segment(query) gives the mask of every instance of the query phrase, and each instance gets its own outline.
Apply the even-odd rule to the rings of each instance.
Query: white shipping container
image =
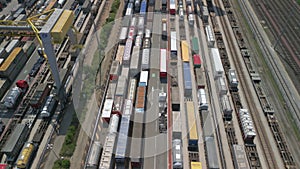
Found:
[[[123,65],[129,65],[130,63],[130,58],[131,54],[132,46],[133,41],[131,39],[127,39],[124,51],[123,60]]]
[[[108,130],[109,128],[108,134],[116,134],[117,132],[119,121],[120,118],[118,114],[113,114],[115,115],[112,115],[109,125]]]
[[[224,70],[221,60],[219,52],[220,51],[216,48],[211,48],[211,52],[213,64],[213,68],[214,78],[216,79],[223,76]]]
[[[217,86],[219,93],[219,95],[226,95],[227,93],[227,88],[224,78],[222,77],[223,78],[218,78],[217,81]]]
[[[19,40],[15,40],[17,39],[10,41],[10,42],[5,49],[8,54],[11,53],[11,52],[14,48],[18,46],[19,42]]]
[[[127,27],[122,27],[119,38],[120,43],[125,43],[126,41],[128,29]]]
[[[171,34],[171,53],[175,55],[177,55],[177,35],[176,31],[171,31],[170,36]]]
[[[106,99],[104,103],[104,104],[101,116],[102,119],[110,119],[111,114],[113,106],[113,100],[111,99]]]
[[[205,90],[203,89],[198,89],[198,97],[199,103],[198,101],[199,106],[199,110],[206,110],[208,109],[208,105],[206,97]]]
[[[150,49],[143,49],[142,60],[141,68],[142,70],[149,69],[149,61]]]
[[[214,47],[215,40],[213,32],[210,26],[211,25],[208,25],[205,27],[206,33],[208,44],[209,47]]]
[[[139,86],[147,86],[148,80],[148,71],[142,71],[140,75]]]
[[[124,105],[124,110],[123,108],[124,112],[123,115],[131,115],[132,113],[133,108],[133,104],[132,100],[126,99]]]
[[[135,95],[137,82],[136,79],[131,79],[130,81],[128,94],[127,99],[132,100],[130,101],[135,101]]]

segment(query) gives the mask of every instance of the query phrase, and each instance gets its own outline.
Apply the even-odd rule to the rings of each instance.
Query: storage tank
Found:
[[[174,139],[172,142],[173,146],[173,150],[172,148],[173,154],[173,168],[176,169],[182,169],[183,167],[182,151],[182,149],[181,140],[179,139]]]
[[[22,92],[22,91],[19,87],[16,87],[12,88],[5,98],[4,101],[4,105],[8,108],[13,108],[15,105],[18,99]]]

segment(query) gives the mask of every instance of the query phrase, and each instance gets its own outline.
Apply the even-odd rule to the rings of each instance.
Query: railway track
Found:
[[[254,5],[262,17],[266,20],[272,33],[275,39],[274,48],[276,49],[278,43],[280,46],[280,50],[284,54],[280,54],[287,62],[289,66],[293,69],[295,74],[298,75],[300,74],[300,57],[299,59],[300,49],[298,45],[299,43],[299,31],[300,23],[299,25],[300,16],[299,9],[296,4],[292,5],[290,4],[294,1],[281,1],[277,0],[273,1],[264,1],[264,3],[261,3],[257,1],[253,1]]]
[[[286,143],[275,116],[273,116],[274,112],[273,108],[268,101],[263,89],[261,87],[260,79],[256,74],[256,72],[251,62],[250,57],[249,51],[248,51],[244,41],[241,33],[239,31],[238,25],[235,19],[234,15],[231,10],[231,6],[228,0],[223,0],[223,2],[227,8],[225,8],[231,25],[232,29],[236,31],[235,33],[236,40],[238,41],[239,47],[245,63],[249,73],[250,74],[257,94],[262,108],[266,116],[273,135],[279,149],[280,154],[286,168],[295,168],[295,163],[287,147]],[[256,147],[252,147],[249,149],[245,148],[249,153],[248,152],[248,157],[250,157],[251,165],[256,165],[255,158],[254,154],[252,153],[255,148]],[[243,106],[239,103],[239,94],[231,91],[233,96],[233,101],[237,107],[241,107]],[[240,104],[240,106],[237,106],[237,104]],[[254,159],[254,161],[251,160]]]
[[[264,155],[267,162],[266,165],[270,168],[278,168],[276,161],[276,160],[273,156],[272,149],[268,140],[265,133],[266,133],[265,129],[262,124],[262,122],[260,118],[258,113],[260,112],[253,101],[253,96],[251,97],[245,97],[245,101],[247,102],[248,108],[251,113],[257,133],[258,138],[260,141],[263,151],[263,155]],[[244,74],[245,73],[241,72],[243,69],[242,64],[243,66],[243,62],[240,57],[238,59],[239,53],[240,51],[234,46],[234,42],[235,40],[233,36],[232,37],[229,29],[231,29],[231,25],[228,25],[224,17],[220,17],[220,22],[223,28],[225,37],[228,42],[228,48],[231,54],[232,58],[234,62],[238,77],[241,85],[239,85],[243,92],[244,93],[251,93],[251,91]],[[219,1],[216,1],[216,5],[220,7],[221,7]],[[221,8],[217,8],[219,9],[219,14],[222,15],[223,11],[220,11]],[[246,143],[246,147],[248,146]]]

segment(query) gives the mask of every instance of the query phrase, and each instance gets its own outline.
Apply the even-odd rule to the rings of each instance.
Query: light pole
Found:
[[[65,158],[61,156],[60,158],[59,156],[53,149],[53,144],[47,144],[47,150],[51,150],[54,154],[57,159],[58,161],[59,159],[59,163],[60,169],[62,168],[62,160]]]

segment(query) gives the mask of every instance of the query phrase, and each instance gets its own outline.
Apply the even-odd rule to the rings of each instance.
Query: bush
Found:
[[[70,167],[70,160],[66,159],[62,159],[64,160],[56,160],[52,169],[69,169]]]

